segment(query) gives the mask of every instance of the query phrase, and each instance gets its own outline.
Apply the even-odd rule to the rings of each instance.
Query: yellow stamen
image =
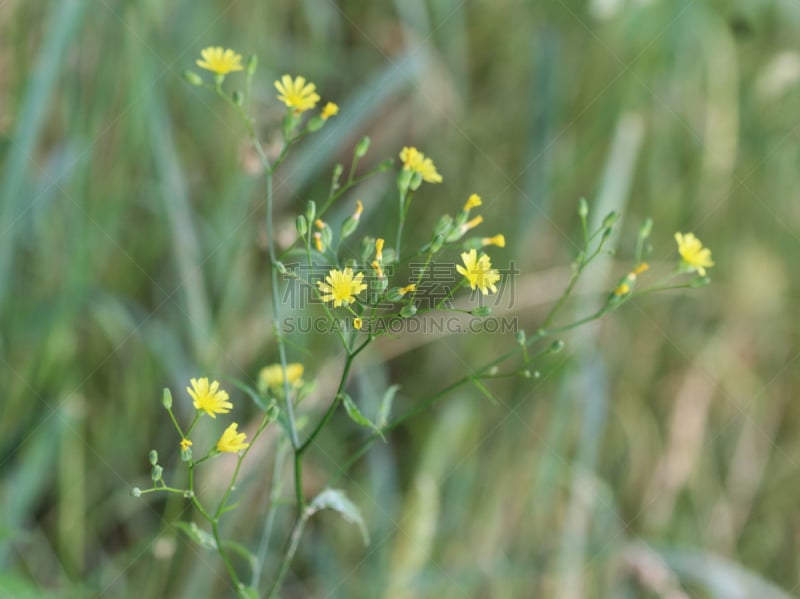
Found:
[[[193,445],[192,441],[185,438],[180,441],[180,445],[181,449],[185,451],[186,450]]]

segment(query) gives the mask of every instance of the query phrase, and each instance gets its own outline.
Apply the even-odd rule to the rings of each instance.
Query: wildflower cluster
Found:
[[[275,84],[276,98],[286,108],[280,131],[280,150],[269,158],[248,110],[257,60],[253,55],[242,66],[242,57],[232,50],[213,46],[203,50],[197,65],[215,76],[211,85],[195,72],[184,73],[188,83],[213,91],[238,113],[262,164],[266,181],[266,224],[270,263],[272,324],[276,334],[278,361],[259,370],[255,388],[240,382],[239,388],[251,397],[264,416],[249,440],[236,421],[229,424],[201,459],[194,459],[195,444],[190,437],[204,414],[213,420],[234,410],[228,393],[208,378],[191,379],[187,391],[195,411],[190,425],[183,430],[173,410],[171,393],[165,389],[163,403],[180,438],[178,448],[189,474],[184,488],[166,485],[156,451],[151,452],[153,488],[133,490],[135,495],[161,491],[184,494],[211,529],[212,539],[193,522],[184,528],[194,541],[217,550],[241,597],[257,597],[263,554],[257,558],[241,545],[235,551],[253,567],[252,584],[245,586],[219,529],[220,517],[236,505],[229,503],[242,462],[265,427],[279,418],[283,435],[277,445],[292,455],[296,519],[287,548],[270,589],[270,597],[279,589],[299,543],[305,523],[319,509],[334,509],[365,530],[359,510],[340,490],[327,489],[309,500],[303,481],[304,458],[323,429],[340,409],[356,424],[371,433],[364,447],[416,413],[416,407],[392,420],[390,410],[394,392],[388,392],[376,421],[365,415],[348,392],[349,373],[358,355],[383,333],[368,326],[376,318],[398,323],[429,311],[454,311],[481,318],[491,313],[483,298],[499,293],[505,274],[493,265],[489,253],[507,247],[504,233],[472,234],[484,226],[482,197],[474,192],[452,213],[443,213],[418,247],[404,242],[404,228],[413,213],[416,193],[426,193],[422,183],[439,184],[444,180],[432,158],[413,146],[401,147],[399,167],[390,157],[359,176],[360,161],[368,154],[371,139],[364,137],[355,145],[349,170],[337,163],[327,196],[309,200],[295,214],[296,239],[279,255],[274,241],[273,210],[273,176],[293,144],[320,129],[340,111],[338,105],[329,101],[317,112],[321,100],[316,85],[302,76],[283,75]],[[633,297],[635,281],[649,269],[643,254],[653,224],[649,220],[640,228],[635,265],[619,282],[601,311],[559,326],[554,325],[583,270],[603,251],[617,217],[611,212],[593,232],[588,229],[588,204],[582,199],[578,210],[585,237],[567,286],[533,337],[518,330],[515,348],[504,357],[473,371],[421,403],[430,406],[456,387],[472,384],[491,398],[491,393],[481,381],[506,376],[534,378],[533,361],[563,349],[564,342],[556,338],[534,355],[527,351],[543,340],[597,318]],[[288,361],[291,348],[277,329],[281,319],[278,273],[298,283],[316,296],[329,322],[346,322],[348,326],[336,329],[345,363],[336,389],[323,389],[329,401],[322,416],[306,410],[302,402],[315,384],[304,363]],[[363,215],[380,209],[346,195],[368,178],[395,168],[396,172],[396,233],[388,235]],[[235,453],[239,458],[226,492],[216,510],[209,509],[194,493],[195,468],[223,453]],[[692,234],[676,234],[681,262],[674,275],[695,272],[705,281],[706,269],[713,266],[710,253]],[[423,288],[432,281],[434,261],[451,260],[460,279],[435,302],[422,305]],[[461,287],[469,287],[480,304],[472,309],[455,308],[452,303]],[[245,71],[244,86],[231,92],[222,88],[228,74]],[[349,215],[339,223],[329,220],[329,209],[338,203]],[[300,255],[308,276],[283,263]],[[499,365],[522,360],[507,372],[499,372]],[[269,506],[268,519],[272,517],[279,497],[275,494]],[[410,269],[411,259],[419,260],[420,268]],[[367,229],[354,244],[359,227]],[[276,467],[285,454],[276,451]],[[673,288],[658,285],[645,291]],[[268,538],[259,545],[269,547]]]

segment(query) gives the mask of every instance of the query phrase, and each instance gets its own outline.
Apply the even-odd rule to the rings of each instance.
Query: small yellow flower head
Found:
[[[205,411],[210,417],[215,418],[217,413],[223,414],[228,413],[233,406],[226,391],[219,389],[219,383],[215,380],[209,385],[209,379],[204,377],[199,379],[190,378],[191,388],[187,386],[186,390],[193,399],[193,404],[195,409]]]
[[[357,221],[359,220],[363,211],[363,204],[360,200],[356,200],[356,209],[353,215],[353,218]]]
[[[216,446],[217,451],[224,452],[236,453],[249,447],[249,443],[245,443],[246,433],[238,433],[238,423],[233,423],[225,429]]]
[[[316,249],[319,253],[324,251],[324,245],[322,241],[321,233],[316,231],[313,235]]]
[[[468,211],[475,207],[481,206],[482,202],[481,197],[477,194],[472,193],[469,197],[463,208],[464,211]]]
[[[193,445],[192,441],[184,438],[180,442],[180,446],[183,451],[187,451],[186,450]]]
[[[460,265],[456,266],[457,271],[465,277],[473,290],[477,288],[485,295],[489,295],[489,289],[493,293],[498,292],[495,284],[500,278],[500,274],[496,269],[492,269],[490,260],[488,256],[482,253],[478,258],[475,248],[467,252],[462,253],[461,256],[464,263],[464,268]]]
[[[377,277],[379,278],[383,278],[384,274],[381,266],[378,260],[374,260],[371,264],[372,267],[375,272]]]
[[[329,225],[320,219],[316,219],[314,222],[315,225],[320,231]]]
[[[414,292],[416,289],[416,284],[410,284],[398,290],[401,296],[402,296],[408,293]]]
[[[364,274],[362,273],[353,274],[352,268],[347,267],[342,271],[333,268],[325,278],[326,282],[320,281],[316,281],[321,292],[325,294],[321,297],[324,302],[330,301],[334,301],[334,307],[339,307],[345,304],[349,304],[355,301],[355,296],[368,287],[362,282]]]
[[[632,274],[637,276],[645,272],[649,269],[649,264],[645,263],[640,263],[632,272]]]
[[[225,49],[221,47],[209,47],[201,50],[201,55],[202,59],[195,62],[202,68],[223,76],[230,72],[243,70],[243,67],[241,63],[242,57],[230,49]]]
[[[259,383],[262,388],[282,389],[284,380],[282,364],[272,364],[261,369],[259,373]],[[302,377],[304,373],[304,366],[300,363],[288,363],[286,369],[286,377],[290,386],[300,386],[303,384]]]
[[[630,288],[629,283],[623,282],[613,292],[616,297],[619,297],[630,293]]]
[[[498,247],[504,248],[506,244],[504,234],[499,234],[492,237],[487,237],[482,239],[482,245],[485,246],[494,245]]]
[[[437,171],[433,161],[420,152],[414,147],[404,147],[400,153],[400,158],[403,162],[403,166],[404,170],[417,172],[421,174],[424,181],[431,183],[441,183],[443,179]]]
[[[305,78],[301,76],[292,79],[290,75],[284,74],[280,81],[275,81],[275,87],[279,92],[278,99],[282,101],[286,106],[293,109],[295,113],[301,113],[314,108],[321,98],[315,91],[316,87],[313,83],[307,82]]]
[[[376,254],[375,258],[378,262],[382,261],[382,253],[385,241],[384,239],[380,238],[375,240]]]
[[[332,102],[328,102],[323,108],[320,116],[324,120],[326,120],[332,116],[338,114],[339,109],[338,105]]]
[[[360,330],[361,330],[363,326],[363,322],[361,318],[359,317],[355,317],[353,321],[353,325],[355,329]]]
[[[461,227],[462,234],[480,225],[483,221],[483,216],[479,215],[464,223]]]
[[[696,238],[694,234],[690,233],[676,233],[675,237],[683,264],[700,275],[705,276],[707,268],[714,266],[711,256],[711,252],[708,248],[704,248],[700,240]]]

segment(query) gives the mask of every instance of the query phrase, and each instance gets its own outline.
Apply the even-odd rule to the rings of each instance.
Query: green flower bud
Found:
[[[690,288],[698,288],[703,287],[707,285],[711,282],[710,278],[706,276],[700,276],[702,277],[697,277],[690,282]]]
[[[449,231],[453,224],[453,218],[447,214],[443,214],[439,219],[434,229],[434,235],[446,235]]]
[[[579,201],[578,213],[581,219],[586,219],[588,212],[588,204],[585,198],[581,198]]]
[[[275,268],[277,269],[279,273],[284,275],[288,272],[284,264],[280,261],[275,261],[274,264]]]
[[[396,302],[400,301],[403,297],[400,287],[394,287],[387,292],[387,299],[392,302]]]
[[[181,448],[180,453],[180,459],[184,462],[190,462],[193,456],[191,447],[187,447],[185,448]]]
[[[170,390],[164,387],[162,395],[162,405],[166,408],[164,409],[170,410],[172,406],[172,398]]]
[[[472,310],[471,313],[473,316],[480,317],[485,317],[491,314],[491,307],[487,306],[479,306]]]
[[[316,212],[316,203],[312,200],[308,200],[306,207],[306,213],[305,215],[308,222],[311,223],[315,220]]]
[[[430,252],[434,254],[440,251],[444,243],[445,239],[443,235],[437,235],[431,243],[430,246]]]
[[[417,190],[420,186],[423,181],[423,177],[420,172],[414,171],[409,186],[409,188],[413,191]]]
[[[401,195],[405,194],[409,188],[412,180],[413,172],[403,169],[398,173],[397,180],[397,186],[400,191]]]
[[[233,103],[237,106],[242,106],[244,102],[244,97],[241,91],[237,90],[232,93],[232,99]]]
[[[137,487],[133,487],[130,492],[133,497],[140,497],[142,493],[141,489]]]
[[[253,54],[248,57],[246,65],[246,70],[247,74],[252,76],[255,72],[257,68],[258,64],[258,59],[257,55]]]
[[[308,224],[306,219],[304,215],[298,215],[296,218],[296,228],[298,233],[300,237],[305,237],[308,231]]]
[[[526,343],[526,334],[524,330],[521,329],[516,332],[516,337],[518,344],[523,345],[527,344]]]
[[[183,79],[193,86],[203,86],[203,79],[196,73],[190,70],[186,70],[183,74]]]
[[[417,311],[417,307],[412,304],[410,304],[403,307],[400,311],[400,316],[404,318],[409,318],[415,315]]]
[[[561,340],[555,340],[551,345],[549,349],[550,354],[551,353],[557,353],[561,352],[564,348],[565,347],[565,343]]]
[[[479,237],[472,237],[462,242],[462,247],[464,250],[479,249],[483,247],[483,238]]]
[[[377,168],[378,172],[385,172],[393,168],[395,160],[390,158],[385,160],[381,162]]]
[[[394,248],[385,248],[383,251],[383,261],[384,265],[389,264],[394,264],[397,260],[396,254]]]
[[[323,243],[326,248],[332,245],[332,232],[331,227],[325,226],[320,232]]]
[[[163,468],[159,465],[154,465],[151,472],[151,479],[155,482],[161,480],[163,472]]]
[[[355,158],[360,158],[364,156],[367,152],[369,148],[370,144],[370,139],[367,135],[360,140],[355,149],[354,154]]]
[[[641,239],[645,239],[649,237],[652,231],[653,223],[653,219],[648,217],[641,225],[639,231],[639,236]]]
[[[367,236],[365,236],[361,242],[359,255],[362,263],[368,264],[373,254],[375,246],[375,238]]]
[[[157,465],[158,461],[158,452],[154,449],[150,451],[149,455],[149,459],[150,463],[154,466]]]
[[[316,115],[310,119],[307,125],[308,131],[313,132],[320,130],[326,123],[327,121],[320,116]]]
[[[340,235],[342,239],[349,237],[356,229],[359,221],[355,217],[349,217],[343,222]]]
[[[611,227],[615,224],[618,219],[618,215],[615,211],[611,211],[604,219],[602,223],[602,227],[606,228]]]

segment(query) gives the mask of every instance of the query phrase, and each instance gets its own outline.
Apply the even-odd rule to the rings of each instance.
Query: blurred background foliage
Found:
[[[245,137],[230,109],[180,78],[207,45],[224,45],[261,57],[253,106],[267,144],[275,142],[281,113],[271,81],[284,72],[304,74],[342,111],[321,133],[300,145],[276,178],[279,244],[292,240],[294,218],[307,199],[324,197],[334,163],[347,160],[362,134],[374,138],[365,169],[413,143],[435,160],[445,184],[423,187],[415,202],[410,240],[422,241],[442,211],[455,211],[472,191],[483,195],[486,235],[504,231],[510,244],[492,253],[496,264],[516,261],[515,302],[497,309],[533,332],[565,282],[580,235],[574,208],[585,195],[599,218],[609,208],[623,214],[616,254],[597,263],[572,310],[582,315],[630,268],[637,227],[646,215],[655,218],[652,271],[666,271],[675,261],[674,231],[694,231],[714,252],[713,284],[699,291],[642,297],[600,323],[566,335],[567,350],[539,364],[541,378],[491,384],[496,406],[474,388],[464,388],[389,436],[336,482],[363,509],[373,540],[365,550],[356,531],[329,514],[314,519],[287,581],[284,597],[714,597],[791,597],[800,589],[800,433],[798,354],[798,101],[800,97],[800,4],[794,0],[406,0],[391,2],[157,0],[5,2],[0,6],[0,595],[7,597],[230,597],[219,560],[182,537],[173,523],[192,518],[183,499],[129,497],[131,486],[148,486],[147,452],[155,446],[169,469],[177,464],[177,442],[159,401],[162,387],[170,385],[185,418],[191,408],[183,389],[191,375],[250,380],[277,356],[268,319],[263,187]],[[369,412],[392,382],[401,385],[395,408],[400,411],[514,344],[513,335],[411,335],[385,340],[357,364],[351,393]],[[226,522],[227,534],[255,547],[267,500],[264,482],[272,470],[275,437],[265,437],[239,487],[245,500]],[[295,335],[289,352],[318,383],[307,407],[316,414],[329,398],[342,361],[327,337]],[[309,489],[321,489],[366,436],[340,413],[307,462]],[[345,197],[329,221],[339,223],[361,198],[366,206],[360,232],[390,234],[395,211],[392,175],[386,174]],[[287,505],[264,568],[270,575],[293,509]],[[214,494],[232,461],[218,459],[205,475],[206,492]],[[235,416],[251,431],[259,415],[237,391]]]

